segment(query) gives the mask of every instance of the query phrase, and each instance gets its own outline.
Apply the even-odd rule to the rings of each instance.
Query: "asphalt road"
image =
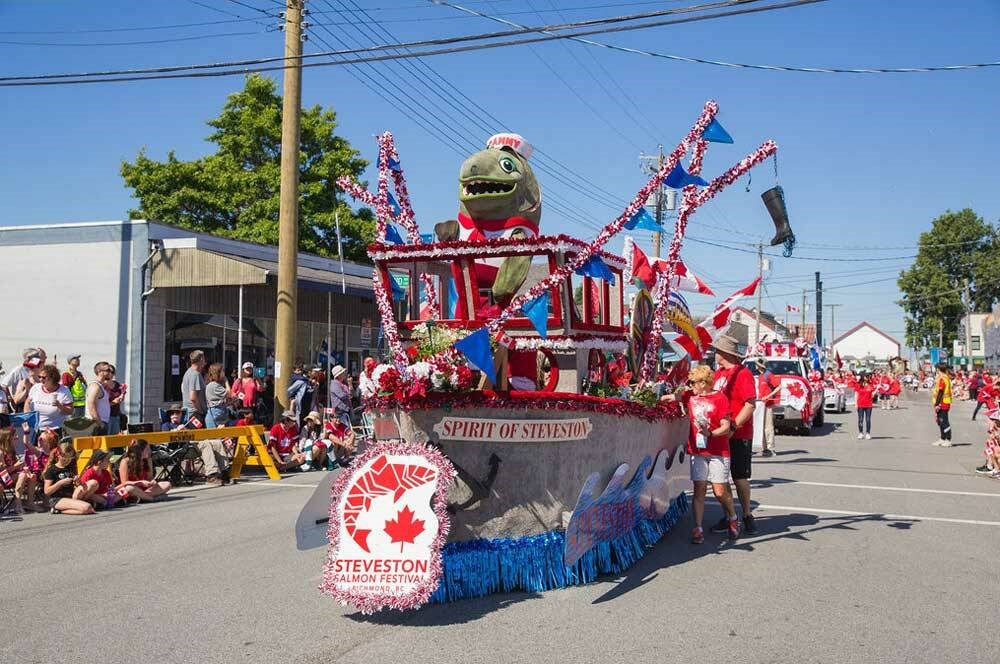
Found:
[[[168,502],[85,517],[33,515],[0,523],[0,555],[5,567],[2,661],[21,664],[72,662],[319,662],[688,662],[692,660],[756,662],[997,662],[996,630],[1000,624],[997,584],[997,555],[1000,550],[1000,483],[970,472],[979,463],[985,422],[968,423],[971,406],[958,404],[954,415],[957,447],[944,449],[929,445],[937,436],[925,392],[896,412],[874,411],[874,440],[856,441],[855,413],[828,416],[826,426],[809,437],[778,436],[778,456],[754,462],[754,490],[760,534],[728,546],[711,534],[700,548],[688,544],[690,524],[686,519],[625,575],[581,587],[536,594],[512,594],[425,608],[418,612],[365,617],[317,593],[324,550],[296,551],[293,521],[319,478],[317,473],[294,476],[279,483],[259,482],[181,493]],[[718,514],[718,506],[710,506],[706,521]]]

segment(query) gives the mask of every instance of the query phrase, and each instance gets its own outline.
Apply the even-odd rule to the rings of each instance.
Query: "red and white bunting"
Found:
[[[676,290],[691,292],[712,296],[715,294],[710,287],[687,267],[682,260],[679,259],[675,267],[674,277],[671,287]],[[667,261],[662,259],[654,259],[654,268],[658,274],[667,274]]]
[[[736,303],[743,298],[755,295],[762,279],[758,277],[747,286],[730,295],[711,315],[696,327],[702,347],[707,348],[719,336],[723,333],[728,326],[730,317]]]

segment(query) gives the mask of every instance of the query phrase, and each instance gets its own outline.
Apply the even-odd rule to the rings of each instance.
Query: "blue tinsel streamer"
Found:
[[[574,566],[566,566],[563,561],[565,534],[562,530],[518,538],[481,539],[447,544],[442,551],[443,575],[439,587],[429,601],[439,603],[467,598],[480,597],[495,593],[520,591],[537,592],[592,582],[601,574],[620,574],[634,564],[679,521],[688,508],[687,496],[682,492],[672,503],[666,514],[658,520],[641,519],[630,532],[614,540],[600,543],[588,552]]]

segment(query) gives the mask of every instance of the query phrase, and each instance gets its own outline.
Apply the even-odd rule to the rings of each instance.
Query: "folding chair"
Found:
[[[165,445],[154,445],[151,450],[155,481],[169,481],[176,486],[194,484],[195,480],[203,476],[204,463],[201,459],[201,453],[197,445],[189,442],[184,442]],[[185,409],[178,408],[176,404],[165,404],[165,407],[158,408],[161,430],[163,425],[169,423],[169,413],[173,410],[181,410],[181,422],[187,421],[187,413]]]

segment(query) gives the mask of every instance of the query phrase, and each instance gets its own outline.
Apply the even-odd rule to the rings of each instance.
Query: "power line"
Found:
[[[145,40],[110,42],[35,42],[0,40],[0,45],[34,46],[43,47],[111,47],[160,44],[178,42],[195,41],[205,39],[245,36],[260,34],[264,31],[253,31],[249,32],[237,32],[217,33],[166,38],[151,40]]]
[[[916,254],[909,256],[881,257],[855,258],[840,258],[805,256],[792,256],[788,258],[799,260],[808,260],[834,262],[877,262],[910,259],[916,258]],[[685,239],[701,244],[712,246],[719,248],[745,253],[758,253],[754,250],[738,247],[730,246],[699,238],[689,236]],[[779,254],[769,253],[765,252],[764,255],[771,257],[779,257]]]
[[[924,73],[965,70],[1000,66],[1000,61],[981,63],[937,66],[890,68],[845,68],[799,67],[787,65],[766,65],[730,62],[665,53],[615,45],[577,37],[571,37],[572,40],[592,46],[621,52],[694,64],[703,64],[723,67],[771,71],[834,74],[879,74]],[[427,0],[436,4],[446,5],[486,18],[495,18],[490,16],[440,0]]]
[[[264,67],[247,67],[255,64],[360,53],[368,53],[393,49],[445,45],[471,41],[478,41],[512,35],[569,29],[575,27],[616,23],[635,20],[637,15],[588,20],[570,24],[542,26],[525,30],[514,30],[444,38],[347,50],[307,54],[290,58],[276,57],[231,62],[177,66],[173,67],[72,74],[50,74],[30,76],[0,77],[0,87],[9,87],[134,81],[216,77],[285,69],[286,64]],[[600,34],[638,30],[790,8],[828,0],[790,0],[785,2],[678,18],[623,25],[613,25],[565,34],[544,35],[535,37],[398,54],[369,56],[328,62],[301,63],[301,67],[330,66],[468,52],[551,41],[583,35]],[[655,14],[701,11],[708,7],[731,5],[730,1],[648,13]],[[191,71],[235,66],[243,69],[218,71]],[[180,74],[165,74],[161,72],[188,72]],[[56,81],[48,79],[85,79]],[[756,2],[760,0],[742,0],[742,2]],[[130,74],[142,73],[136,77]]]

